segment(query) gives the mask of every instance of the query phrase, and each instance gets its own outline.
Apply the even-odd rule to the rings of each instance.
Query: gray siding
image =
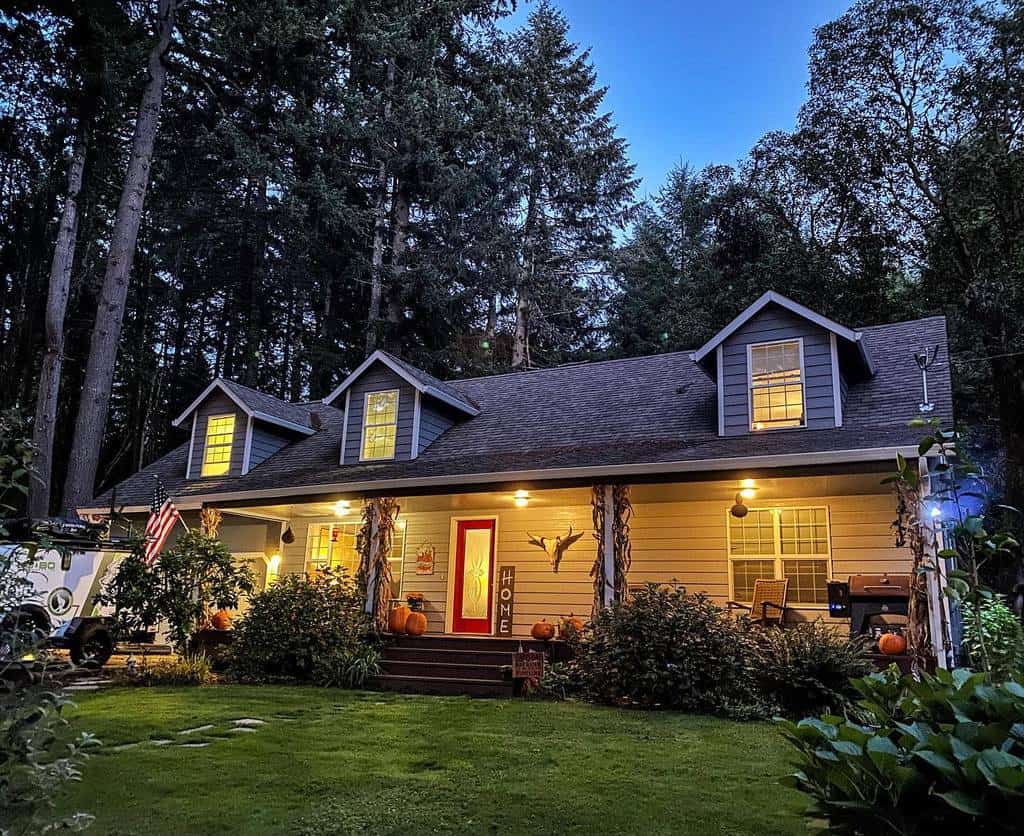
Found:
[[[775,305],[769,305],[728,338],[723,345],[723,385],[724,435],[732,436],[750,433],[750,410],[748,385],[747,346],[753,344],[799,338],[803,339],[807,428],[835,427],[835,420],[829,332],[822,328]]]
[[[272,430],[270,426],[258,421],[254,422],[249,465],[250,470],[273,455],[289,443],[289,439]]]
[[[230,414],[235,414],[234,435],[228,476],[241,476],[247,424],[247,415],[238,408],[236,404],[219,390],[215,390],[197,407],[195,415],[195,433],[192,445],[191,465],[189,471],[191,479],[200,478],[205,448],[207,421],[209,417]]]
[[[421,406],[419,441],[418,449],[421,454],[430,444],[456,422],[451,414],[452,410],[448,407],[424,396]]]
[[[399,390],[398,419],[395,460],[407,460],[411,459],[413,422],[415,407],[415,389],[383,364],[378,362],[373,364],[349,389],[344,462],[348,464],[359,462],[363,415],[366,393],[394,389]]]

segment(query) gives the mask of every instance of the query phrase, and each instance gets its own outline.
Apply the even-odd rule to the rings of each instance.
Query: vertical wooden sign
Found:
[[[515,566],[503,566],[499,568],[497,614],[497,635],[511,635],[513,631],[514,601],[515,587]]]

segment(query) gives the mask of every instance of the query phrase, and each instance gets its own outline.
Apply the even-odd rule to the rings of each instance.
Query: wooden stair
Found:
[[[516,684],[511,676],[512,654],[522,649],[542,651],[560,658],[560,643],[488,637],[448,636],[428,636],[392,636],[382,650],[380,665],[383,673],[371,680],[370,686],[382,690],[412,693],[504,697],[514,697]]]

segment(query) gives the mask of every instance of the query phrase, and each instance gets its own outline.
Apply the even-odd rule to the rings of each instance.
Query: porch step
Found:
[[[509,698],[513,696],[513,685],[511,681],[471,679],[452,677],[424,676],[405,676],[382,674],[370,682],[372,686],[384,691],[393,691],[422,694],[484,696]]]
[[[558,647],[562,643],[558,641],[545,642],[529,639],[448,635],[425,635],[421,636],[391,635],[392,646],[444,650],[472,650],[511,653],[521,650],[543,651]]]
[[[417,661],[395,660],[388,656],[381,660],[380,665],[385,674],[400,677],[407,677],[457,679],[487,681],[504,681],[508,671],[508,678],[511,682],[510,659],[504,660],[504,664],[471,664],[423,659]]]
[[[398,662],[427,662],[434,661],[455,664],[484,665],[507,665],[511,663],[510,653],[506,651],[441,649],[400,645],[386,648],[386,659]]]

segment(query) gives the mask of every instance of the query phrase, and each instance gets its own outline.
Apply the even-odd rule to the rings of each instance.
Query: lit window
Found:
[[[309,544],[307,558],[307,574],[316,574],[330,568],[333,572],[344,571],[347,577],[355,579],[358,571],[360,560],[357,548],[357,540],[361,522],[310,525],[309,531]],[[395,527],[391,551],[388,557],[391,569],[391,597],[398,600],[401,596],[402,582],[402,567],[405,551],[405,527]]]
[[[808,508],[752,509],[743,519],[729,515],[728,532],[730,573],[733,601],[748,602],[752,599],[754,582],[758,579],[789,579],[788,600],[803,605],[822,605],[827,603],[827,588],[831,559],[827,509],[823,507]]]
[[[222,416],[210,416],[207,421],[206,435],[201,475],[205,477],[223,475],[229,472],[231,461],[231,455],[234,433],[235,416],[231,414]]]
[[[790,341],[750,346],[751,429],[756,430],[803,426],[804,422],[804,394],[801,370],[801,356],[800,341]]]
[[[399,394],[398,390],[366,393],[362,432],[361,459],[366,460],[394,458],[395,453]]]

